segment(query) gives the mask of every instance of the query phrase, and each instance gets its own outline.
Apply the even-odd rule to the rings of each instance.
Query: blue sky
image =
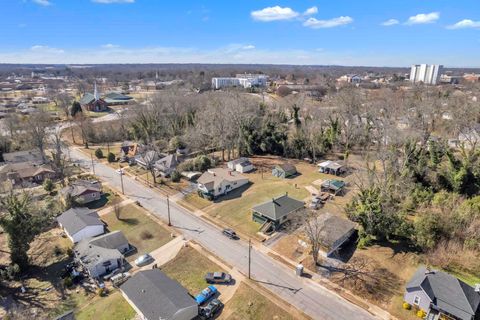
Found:
[[[185,1],[135,0],[3,0],[0,24],[0,63],[219,63],[328,64],[382,66],[407,66],[414,63],[439,63],[448,66],[463,66],[480,67],[480,4],[478,0],[344,0],[328,1],[298,0],[292,1],[238,0]]]

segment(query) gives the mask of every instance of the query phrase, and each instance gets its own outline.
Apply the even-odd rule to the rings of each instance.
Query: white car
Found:
[[[136,266],[143,266],[147,265],[151,263],[155,260],[153,257],[148,254],[144,254],[140,256],[134,261],[134,262]]]

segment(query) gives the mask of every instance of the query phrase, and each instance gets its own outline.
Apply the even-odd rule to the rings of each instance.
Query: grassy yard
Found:
[[[207,272],[220,271],[224,271],[220,267],[196,250],[190,247],[186,247],[181,250],[175,258],[162,267],[162,271],[166,273],[170,277],[176,280],[180,283],[193,295],[197,294],[208,285],[204,279],[204,277]]]
[[[102,195],[100,199],[89,203],[84,206],[86,206],[91,209],[99,209],[103,208],[107,206],[114,205],[121,202],[122,200],[118,193],[117,193],[111,189],[103,185],[102,188]]]
[[[226,196],[222,197],[216,201],[214,205],[206,210],[208,214],[219,219],[229,226],[237,230],[255,237],[259,229],[260,225],[252,221],[251,216],[251,211],[252,207],[287,193],[292,197],[301,200],[308,200],[310,194],[305,187],[311,185],[313,181],[329,179],[333,177],[318,172],[317,168],[313,165],[308,164],[304,162],[295,162],[299,175],[292,178],[282,179],[271,176],[270,170],[263,173],[257,171],[246,175],[252,184],[248,187],[244,187],[233,191]],[[256,160],[265,158],[253,158],[252,162],[256,163]]]
[[[223,312],[219,319],[240,320],[269,320],[273,319],[280,320],[286,320],[295,319],[294,317],[281,308],[264,296],[246,284],[241,283],[235,294],[230,301],[226,304]]]
[[[111,319],[128,320],[132,319],[136,313],[117,289],[105,297],[100,297],[96,296],[84,306],[80,306],[79,310],[75,312],[76,318],[78,320],[107,320]]]
[[[179,203],[179,204],[191,209],[196,210],[194,209],[199,209],[201,210],[213,204],[212,203],[212,202],[200,197],[196,193],[192,193],[187,195],[181,200],[177,202]]]
[[[146,211],[133,204],[131,204],[120,208],[120,220],[117,219],[113,211],[101,217],[101,219],[107,223],[109,231],[121,230],[132,245],[134,245],[137,249],[137,254],[127,257],[127,260],[131,261],[141,254],[152,251],[162,246],[171,240],[171,232],[170,232],[146,215]]]

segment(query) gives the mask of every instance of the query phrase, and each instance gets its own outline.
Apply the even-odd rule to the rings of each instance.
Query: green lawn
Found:
[[[208,208],[207,213],[212,216],[218,218],[234,229],[255,237],[259,229],[260,225],[252,221],[251,216],[251,211],[252,207],[282,195],[288,192],[288,195],[299,200],[303,200],[310,195],[304,186],[311,185],[313,181],[320,179],[327,179],[332,177],[318,172],[315,166],[301,163],[297,165],[297,170],[302,174],[290,179],[282,179],[274,177],[268,172],[264,173],[263,178],[261,173],[255,173],[246,175],[252,183],[248,188],[244,187],[233,191],[226,196],[219,198],[213,207]]]
[[[227,317],[224,319],[237,320],[242,320],[246,319],[251,320],[268,320],[272,319],[281,320],[287,320],[294,319],[294,317],[281,308],[264,296],[246,284],[242,283],[231,300],[226,304],[223,313]]]
[[[197,193],[192,193],[187,195],[181,200],[177,203],[187,206],[185,207],[192,207],[196,209],[203,209],[211,205],[213,203],[212,202],[206,199],[199,197]]]
[[[76,287],[67,293],[67,298],[59,303],[55,309],[51,312],[50,316],[53,317],[60,315],[68,311],[73,310],[77,320],[96,320],[121,319],[130,320],[135,316],[135,312],[124,298],[119,290],[114,289],[109,292],[107,296],[101,297],[94,292],[87,292],[82,288],[78,288],[80,292],[76,292]]]
[[[121,230],[131,244],[137,248],[136,254],[126,258],[130,261],[133,260],[138,256],[147,252],[150,252],[162,246],[171,240],[171,233],[166,229],[148,217],[145,211],[134,204],[131,204],[120,208],[120,220],[117,219],[114,212],[111,212],[101,217],[102,220],[108,224],[108,228],[110,231]]]
[[[208,285],[204,279],[206,272],[224,271],[217,265],[206,257],[201,254],[196,250],[190,247],[183,248],[175,258],[162,267],[162,271],[166,273],[170,277],[178,281],[194,296],[208,286]]]
[[[126,320],[132,319],[136,313],[124,298],[119,291],[115,290],[105,297],[96,296],[84,306],[80,306],[79,310],[74,312],[77,320],[107,320],[111,319]]]
[[[476,284],[480,283],[480,276],[474,275],[476,274],[469,273],[459,270],[447,270],[449,271],[444,271],[448,273],[449,273],[468,284],[474,287]]]

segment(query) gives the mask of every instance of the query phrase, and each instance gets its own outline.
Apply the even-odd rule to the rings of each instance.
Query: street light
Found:
[[[91,164],[93,173],[95,176],[95,170],[93,156],[93,155],[91,151]]]
[[[124,190],[123,175],[123,173],[124,175],[123,170],[120,164],[119,165],[119,170],[118,170],[120,177],[121,183],[122,193],[124,196]]]

